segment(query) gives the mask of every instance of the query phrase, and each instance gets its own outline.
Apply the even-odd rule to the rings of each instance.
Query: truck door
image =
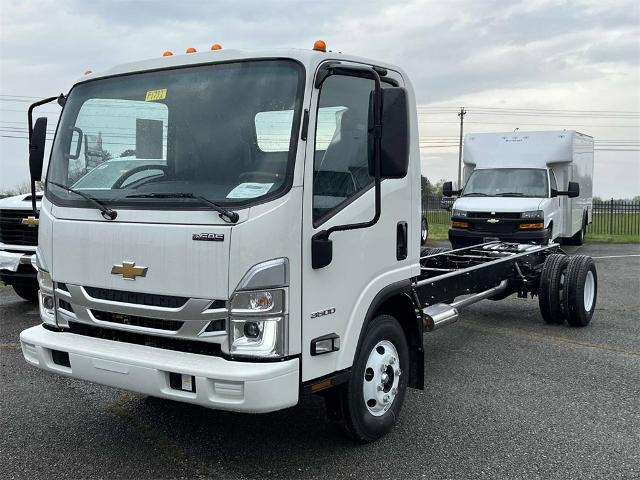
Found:
[[[404,278],[409,278],[410,264],[407,256],[407,242],[415,260],[419,242],[419,210],[411,207],[410,175],[403,179],[382,181],[382,213],[379,222],[368,228],[334,232],[331,236],[333,254],[331,264],[317,270],[312,267],[311,244],[313,235],[332,226],[370,221],[374,214],[374,181],[368,170],[368,140],[369,98],[375,82],[369,78],[335,74],[326,78],[319,89],[314,89],[311,101],[304,184],[302,252],[303,313],[302,326],[303,382],[350,366],[354,355],[362,323],[373,298],[387,285]],[[339,339],[339,350],[324,355],[311,355],[311,345],[313,340],[327,335],[336,335]],[[397,254],[404,247],[405,254]]]

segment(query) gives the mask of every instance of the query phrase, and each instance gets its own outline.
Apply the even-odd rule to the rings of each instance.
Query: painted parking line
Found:
[[[622,255],[602,256],[597,256],[591,257],[594,259],[600,259],[617,258],[636,257],[640,257],[640,254],[630,254],[628,255]]]

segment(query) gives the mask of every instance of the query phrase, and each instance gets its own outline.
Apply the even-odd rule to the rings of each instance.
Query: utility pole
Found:
[[[463,131],[464,116],[467,113],[464,107],[461,107],[460,111],[458,115],[460,118],[460,126],[459,149],[459,156],[458,171],[457,188],[459,191],[462,187],[461,183],[462,181],[462,153]]]

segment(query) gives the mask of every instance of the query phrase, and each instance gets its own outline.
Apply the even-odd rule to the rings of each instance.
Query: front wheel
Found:
[[[19,284],[11,286],[18,296],[27,301],[31,303],[38,303],[38,293],[39,289],[37,284],[31,285],[26,285]]]
[[[408,382],[409,354],[407,342],[403,331],[397,320],[389,315],[379,315],[367,326],[365,334],[356,356],[349,381],[338,390],[333,392],[334,398],[326,404],[333,417],[341,420],[349,435],[356,440],[368,443],[376,440],[388,432],[397,422],[404,399]]]
[[[421,223],[420,246],[424,245],[426,243],[428,236],[428,223],[426,217],[423,217]]]

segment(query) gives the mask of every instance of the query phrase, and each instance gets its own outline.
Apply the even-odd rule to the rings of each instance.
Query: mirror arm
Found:
[[[312,238],[312,268],[316,269],[326,267],[332,260],[332,243],[329,239],[330,234],[337,231],[344,231],[365,228],[375,225],[379,220],[381,213],[381,150],[382,128],[381,122],[382,116],[381,89],[381,82],[379,73],[374,68],[352,67],[347,67],[331,65],[327,69],[319,83],[316,79],[316,88],[318,88],[329,75],[336,74],[359,76],[373,78],[374,82],[373,130],[374,142],[374,168],[375,174],[374,181],[375,209],[373,217],[370,221],[352,224],[336,225],[326,230],[319,231]]]
[[[370,221],[352,224],[338,225],[329,228],[326,232],[327,239],[332,232],[367,228],[376,224],[380,218],[381,212],[381,148],[382,128],[381,121],[382,115],[381,92],[381,83],[379,74],[372,68],[368,68],[363,70],[369,73],[373,78],[375,84],[374,89],[373,128],[374,142],[374,159],[375,175],[374,179],[375,197],[375,207],[374,216]]]
[[[29,106],[28,111],[28,130],[29,152],[31,152],[31,141],[33,130],[33,110],[37,107],[51,102],[58,99],[58,103],[63,105],[66,98],[62,93],[58,96],[46,98],[35,102]],[[31,186],[32,208],[33,212],[37,214],[36,199],[36,192],[35,179],[31,178]],[[60,99],[65,99],[62,104]]]

